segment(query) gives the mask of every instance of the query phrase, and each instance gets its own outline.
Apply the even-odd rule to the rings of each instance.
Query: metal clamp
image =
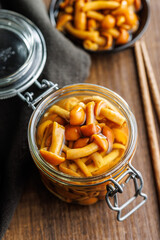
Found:
[[[48,90],[47,90],[37,97],[38,98],[33,99],[34,93],[32,92],[28,92],[24,93],[24,95],[21,93],[20,92],[16,94],[21,98],[21,100],[25,101],[28,105],[30,107],[34,110],[36,109],[35,105],[42,99],[54,90],[58,90],[59,88],[58,89],[58,84],[55,84],[50,81],[49,81],[45,79],[44,78],[41,82],[41,83],[36,80],[35,82],[34,82],[36,86],[40,89],[47,89],[48,87]]]
[[[117,220],[119,221],[123,221],[144,204],[147,200],[147,195],[143,193],[142,194],[143,183],[143,179],[140,173],[129,163],[129,165],[128,163],[129,169],[123,173],[120,177],[115,180],[112,178],[111,178],[107,180],[113,183],[108,185],[107,186],[107,192],[106,197],[105,197],[109,207],[113,210],[117,212]],[[127,180],[124,182],[127,183],[132,179],[134,183],[135,191],[135,195],[122,205],[120,206],[118,206],[118,198],[117,193],[123,193],[124,184],[119,184],[120,181],[127,175],[128,175]],[[122,210],[125,208],[139,196],[141,196],[143,199],[139,204],[123,216],[121,216],[122,214]],[[110,202],[110,198],[113,197],[114,197],[114,205]],[[139,181],[139,186],[138,183],[138,179]]]

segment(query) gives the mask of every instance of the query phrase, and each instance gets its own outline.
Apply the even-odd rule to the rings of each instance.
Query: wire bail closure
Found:
[[[59,88],[57,83],[55,84],[52,82],[45,79],[44,78],[41,82],[40,84],[40,82],[36,80],[34,83],[39,89],[44,89],[48,88],[48,90],[47,90],[37,97],[38,98],[33,99],[34,93],[32,92],[28,92],[24,93],[24,95],[21,93],[20,92],[16,94],[22,99],[20,100],[22,100],[28,104],[28,107],[32,108],[34,110],[36,109],[35,105],[41,100],[45,97],[53,91],[51,90],[58,90]]]
[[[117,212],[117,219],[118,221],[122,221],[126,219],[127,218],[139,208],[147,201],[147,195],[143,193],[142,194],[143,183],[143,179],[141,173],[134,168],[131,164],[132,163],[128,163],[129,168],[128,169],[128,170],[123,173],[117,180],[115,180],[112,178],[108,179],[108,181],[112,182],[111,184],[107,185],[107,193],[105,197],[106,201],[108,205],[112,210]],[[126,202],[123,205],[119,206],[118,205],[118,198],[117,193],[123,193],[124,184],[119,184],[120,181],[127,175],[128,175],[127,180],[124,182],[127,183],[132,179],[134,183],[135,191],[135,193],[133,197],[132,197]],[[124,215],[122,217],[122,210],[125,208],[139,196],[141,196],[143,199],[140,203],[135,206],[134,208]],[[110,198],[113,197],[114,197],[114,205],[110,202]],[[139,186],[138,183],[138,179],[139,181]]]

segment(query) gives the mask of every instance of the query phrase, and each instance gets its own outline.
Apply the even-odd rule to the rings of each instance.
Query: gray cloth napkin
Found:
[[[9,225],[12,216],[20,198],[24,185],[30,174],[31,170],[34,165],[30,155],[27,140],[27,130],[28,122],[32,112],[21,100],[16,97],[5,100],[0,100],[0,114],[1,112],[0,123],[1,154],[0,161],[0,239],[1,239]],[[59,88],[68,84],[82,82],[86,79],[89,73],[90,65],[90,57],[83,51],[77,48],[51,25],[46,8],[42,0],[0,0],[2,8],[11,10],[19,13],[27,17],[37,25],[41,31],[45,39],[47,48],[47,61],[43,71],[41,77],[52,81],[59,84]]]

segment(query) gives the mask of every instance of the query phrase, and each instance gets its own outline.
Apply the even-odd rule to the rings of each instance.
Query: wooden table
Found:
[[[123,222],[117,222],[115,213],[110,210],[105,201],[103,201],[91,206],[79,206],[65,203],[53,196],[46,190],[41,181],[37,170],[34,166],[31,178],[28,182],[19,204],[16,210],[10,225],[4,237],[4,240],[59,240],[105,240],[109,239],[118,240],[129,240],[133,239],[138,240],[156,240],[160,239],[160,232],[159,234],[160,224],[158,202],[150,153],[144,117],[143,107],[141,97],[133,48],[113,55],[92,55],[92,65],[90,75],[86,82],[98,84],[111,89],[121,95],[129,104],[137,120],[139,132],[138,148],[134,158],[133,165],[142,173],[144,181],[144,187],[143,191],[148,195],[148,201],[136,212]],[[160,34],[159,30],[160,14],[160,1],[152,0],[151,5],[152,15],[150,24],[145,36],[146,42],[153,67],[158,82],[160,85]],[[130,188],[122,194],[124,199],[134,191]]]

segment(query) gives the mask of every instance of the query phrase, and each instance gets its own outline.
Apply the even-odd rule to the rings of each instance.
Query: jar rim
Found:
[[[117,176],[116,172],[121,169],[125,167],[128,162],[133,158],[136,149],[137,141],[137,137],[138,133],[136,120],[129,106],[125,100],[118,94],[111,90],[105,87],[94,84],[86,83],[80,83],[74,84],[67,85],[52,93],[40,102],[32,114],[29,122],[28,129],[28,141],[31,154],[34,160],[37,167],[43,171],[45,168],[45,173],[50,177],[52,175],[60,180],[60,182],[66,181],[75,182],[79,182],[84,183],[88,187],[87,182],[99,180],[107,177],[112,175]],[[73,91],[76,90],[80,90],[84,91],[84,90],[92,92],[95,91],[100,94],[101,92],[104,96],[113,98],[119,108],[123,109],[123,114],[124,112],[127,122],[127,124],[130,129],[129,139],[126,151],[125,152],[118,164],[116,164],[113,168],[108,171],[96,176],[86,177],[77,177],[71,176],[56,170],[49,164],[43,159],[39,152],[38,148],[36,144],[35,133],[35,128],[34,130],[36,119],[37,117],[42,116],[43,112],[42,110],[46,102],[49,104],[53,100],[52,96],[56,94],[58,97],[63,95],[67,90]],[[35,158],[39,160],[35,161]],[[73,185],[75,184],[70,184]]]

